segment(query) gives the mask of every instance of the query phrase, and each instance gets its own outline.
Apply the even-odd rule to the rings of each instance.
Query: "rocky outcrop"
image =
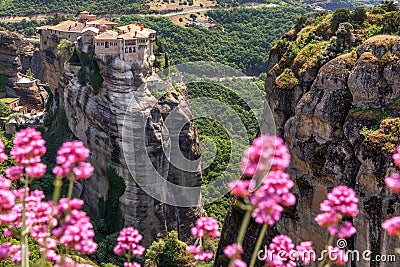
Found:
[[[312,240],[318,250],[322,249],[327,241],[327,231],[317,225],[314,219],[319,212],[319,205],[326,197],[328,191],[336,185],[347,185],[355,189],[360,199],[360,214],[353,220],[358,233],[348,241],[348,249],[371,250],[372,256],[394,254],[396,238],[389,237],[381,228],[382,220],[400,214],[399,199],[385,187],[384,178],[396,170],[391,159],[391,154],[400,140],[398,134],[399,129],[400,95],[399,80],[400,48],[400,36],[374,36],[359,46],[356,52],[344,54],[299,75],[299,84],[290,90],[281,88],[274,83],[278,73],[282,72],[286,59],[283,53],[272,52],[266,85],[268,103],[273,113],[278,133],[284,138],[292,157],[292,161],[288,170],[296,184],[295,192],[298,200],[295,208],[285,212],[283,217],[274,230],[280,233],[288,234],[296,242],[303,240]],[[241,222],[240,212],[232,207],[227,219],[230,223],[229,227],[224,227],[223,237],[220,248],[232,241]],[[396,266],[397,263],[366,261],[361,257],[360,261],[354,261],[352,266]],[[253,224],[246,247],[250,250],[254,245],[259,228]],[[222,255],[216,266],[224,266]],[[308,77],[314,77],[310,85]]]
[[[12,97],[20,97],[19,104],[22,106],[26,106],[29,113],[33,110],[40,111],[44,110],[48,99],[48,92],[41,86],[36,84],[38,82],[33,81],[27,85],[18,83],[21,76],[20,72],[32,67],[34,65],[41,65],[41,61],[38,55],[38,50],[36,53],[32,52],[34,50],[34,46],[30,43],[24,40],[22,36],[16,34],[2,29],[0,27],[0,74],[9,78],[3,89],[7,96]],[[22,55],[27,55],[30,53],[37,56],[33,56],[31,61],[23,66],[24,58]]]
[[[308,5],[313,9],[323,9],[333,11],[339,8],[346,8],[351,10],[355,8],[355,7],[352,1],[348,0],[304,0],[303,3]]]
[[[43,86],[35,84],[28,88],[15,85],[6,88],[6,94],[9,96],[18,97],[20,98],[19,103],[20,106],[26,106],[29,113],[33,110],[39,112],[45,110],[47,101],[48,101],[49,94]]]
[[[41,54],[39,50],[35,50],[35,51],[24,52],[20,54],[20,58],[22,70],[20,71],[24,73],[29,69],[31,69],[32,73],[33,73],[34,77],[42,81],[44,81],[45,75],[44,76],[45,70],[45,63],[40,54]]]
[[[0,29],[0,75],[4,75],[10,77],[15,77],[20,70],[21,72],[21,63],[19,57],[20,50],[23,45],[23,41],[17,34],[4,30]]]
[[[114,57],[96,59],[104,82],[99,94],[95,95],[91,86],[80,84],[77,76],[81,67],[65,64],[65,69],[59,82],[59,90],[68,119],[69,127],[76,137],[84,142],[91,149],[91,156],[90,160],[95,167],[95,175],[88,180],[76,186],[74,194],[84,199],[89,205],[93,215],[98,216],[98,200],[108,193],[108,181],[106,175],[107,167],[112,166],[125,181],[126,189],[120,200],[120,206],[124,216],[126,225],[132,225],[140,229],[144,236],[144,244],[148,246],[156,234],[163,234],[170,228],[177,229],[182,240],[188,240],[190,233],[190,228],[199,214],[200,208],[183,208],[165,204],[159,200],[155,199],[142,188],[138,181],[153,181],[157,173],[170,182],[182,186],[192,187],[201,185],[201,171],[190,172],[182,170],[170,163],[178,152],[182,153],[185,158],[194,160],[200,157],[198,134],[196,129],[190,120],[191,116],[189,108],[185,103],[186,97],[171,86],[163,94],[158,100],[148,87],[148,80],[157,81],[157,77],[147,77],[142,74],[147,72],[148,65],[133,68],[129,64]],[[167,118],[175,108],[172,129],[179,128],[178,137],[180,149],[172,148],[167,151],[165,145],[171,142],[173,133],[166,125]],[[200,204],[200,194],[188,196]],[[123,136],[124,123],[129,129],[128,135]],[[125,118],[127,110],[131,112],[131,117]],[[160,186],[159,190],[168,195],[167,191]]]

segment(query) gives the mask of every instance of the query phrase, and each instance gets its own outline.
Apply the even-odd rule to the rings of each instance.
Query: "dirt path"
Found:
[[[209,6],[211,7],[196,7],[184,8],[184,10],[180,11],[163,14],[137,14],[142,17],[151,16],[157,16],[170,17],[188,14],[201,12],[218,9],[221,7]],[[19,22],[25,19],[26,20],[45,20],[50,16],[55,15],[53,14],[35,14],[37,15],[25,16],[0,16],[0,22]],[[268,4],[253,3],[249,4],[245,4],[239,7],[250,8],[257,8],[262,6],[269,7],[276,7],[279,5],[273,4]],[[59,13],[57,14],[62,15],[66,15],[68,14]],[[226,9],[231,9],[229,8],[223,8]]]

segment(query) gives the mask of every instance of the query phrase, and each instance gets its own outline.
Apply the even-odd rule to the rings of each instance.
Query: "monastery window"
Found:
[[[128,53],[129,49],[128,51],[128,48],[125,48],[125,53]]]
[[[130,46],[129,51],[129,53],[132,53],[132,48]]]
[[[127,40],[126,42],[125,40],[125,45],[128,46],[135,45],[136,44],[135,40]]]
[[[109,42],[105,42],[105,48],[109,48]]]
[[[69,33],[68,37],[71,38],[71,35]]]
[[[96,45],[99,46],[99,42],[97,42]]]
[[[47,43],[48,42],[44,41],[44,45],[47,45]]]

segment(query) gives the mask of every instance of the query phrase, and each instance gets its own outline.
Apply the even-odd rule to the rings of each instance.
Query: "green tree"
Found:
[[[2,102],[0,102],[0,117],[7,117],[9,115],[11,111],[9,107],[6,103]]]
[[[147,249],[145,259],[146,257],[146,263],[148,266],[167,267],[175,267],[194,266],[193,258],[186,250],[186,244],[178,239],[178,234],[176,231],[172,231],[167,234],[165,240],[154,241],[151,246]]]
[[[333,13],[331,21],[331,28],[332,32],[336,32],[339,26],[339,24],[345,22],[349,22],[350,18],[350,14],[351,15],[349,10],[344,8],[339,8]]]
[[[380,5],[385,11],[389,12],[394,11],[398,11],[399,9],[398,5],[393,1],[389,0],[388,1],[384,0],[383,0],[381,5]]]
[[[351,14],[351,18],[354,23],[361,25],[363,24],[367,16],[366,11],[367,10],[363,7],[357,7]]]
[[[72,55],[73,51],[73,43],[70,41],[65,39],[61,39],[58,45],[57,46],[57,54],[58,56],[62,56],[63,55],[68,56]]]
[[[32,68],[28,68],[26,72],[26,75],[31,79],[35,78],[34,77],[33,73],[31,69]]]

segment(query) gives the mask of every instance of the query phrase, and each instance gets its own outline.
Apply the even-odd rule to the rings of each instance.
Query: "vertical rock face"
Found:
[[[90,148],[92,154],[90,159],[96,170],[94,176],[76,187],[75,194],[85,200],[89,205],[93,214],[98,216],[98,198],[106,195],[108,191],[108,181],[105,174],[107,167],[112,166],[125,181],[126,189],[120,200],[121,209],[124,215],[126,225],[132,225],[139,228],[144,236],[144,244],[148,245],[154,239],[154,234],[167,232],[167,227],[177,229],[181,239],[187,240],[190,234],[189,230],[198,215],[198,208],[183,208],[167,205],[147,194],[136,182],[140,179],[152,180],[155,169],[165,179],[173,183],[183,186],[199,186],[201,182],[201,171],[191,172],[183,171],[171,165],[169,157],[173,157],[174,151],[165,151],[164,145],[169,142],[170,134],[166,128],[165,121],[172,110],[179,105],[176,117],[183,123],[179,133],[180,152],[188,159],[196,159],[200,157],[199,142],[196,127],[190,122],[191,115],[188,107],[184,105],[186,97],[171,87],[162,99],[157,100],[147,88],[147,78],[141,74],[148,71],[137,66],[133,69],[127,63],[116,58],[109,57],[97,60],[104,82],[100,94],[94,95],[91,86],[79,84],[77,76],[80,67],[71,66],[66,64],[59,86],[59,90],[68,119],[69,126],[72,132]],[[124,123],[128,123],[129,133],[123,138],[122,134]],[[200,194],[189,196],[200,204]],[[127,110],[131,111],[132,117],[126,119],[125,115]]]
[[[24,70],[22,57],[21,55],[34,49],[33,45],[28,42],[23,40],[21,36],[5,30],[0,29],[0,75],[5,76],[8,80],[3,89],[8,97],[20,97],[19,105],[26,106],[29,113],[33,110],[40,111],[44,110],[48,97],[47,91],[41,86],[34,82],[29,86],[23,86],[17,82],[20,77],[20,72]],[[26,66],[25,72],[30,66],[30,62],[24,66]],[[38,62],[40,61],[36,55],[36,59],[32,60]]]
[[[376,36],[359,45],[357,51],[339,56],[320,66],[301,74],[297,85],[290,89],[277,86],[274,80],[283,70],[285,55],[276,50],[272,51],[266,84],[267,98],[275,119],[278,133],[284,138],[292,157],[292,161],[288,170],[296,184],[295,192],[298,200],[294,209],[286,211],[274,230],[290,236],[296,242],[307,240],[312,240],[318,250],[322,250],[327,241],[327,230],[318,226],[314,219],[319,212],[319,205],[326,197],[327,192],[337,185],[346,185],[354,188],[360,200],[360,214],[353,220],[358,233],[348,241],[348,249],[358,249],[361,253],[365,250],[371,250],[374,255],[394,254],[396,238],[389,237],[381,228],[381,223],[387,218],[400,214],[398,197],[390,192],[384,183],[384,178],[396,171],[391,156],[400,140],[398,134],[399,129],[400,95],[399,79],[400,71],[400,38],[395,36]],[[232,208],[228,217],[230,225],[223,233],[225,241],[220,243],[221,247],[234,241],[236,230],[241,222],[240,212]],[[354,261],[352,266],[398,266],[392,262],[381,263],[374,261],[364,261],[360,255],[360,261]],[[254,247],[255,237],[260,228],[253,223],[253,228],[246,246],[249,250]],[[220,260],[216,266],[225,266]]]
[[[22,39],[18,35],[4,30],[4,32],[1,27],[0,30],[0,75],[3,75],[11,77],[15,77],[20,70],[21,72],[21,63],[19,57],[20,49],[23,44]]]

